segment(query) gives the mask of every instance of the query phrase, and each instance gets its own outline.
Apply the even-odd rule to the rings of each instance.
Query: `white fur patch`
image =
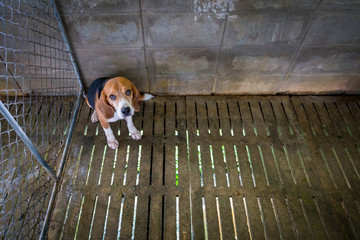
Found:
[[[146,101],[152,99],[154,96],[150,94],[146,93],[145,92],[143,100]]]
[[[104,128],[103,127],[106,136],[107,138],[107,142],[109,147],[113,149],[119,148],[118,147],[119,145],[117,140],[116,140],[112,130],[110,127],[106,129]]]
[[[115,110],[114,116],[112,118],[108,119],[107,118],[107,122],[114,122],[120,120],[119,116],[117,114]]]
[[[116,107],[115,105],[116,111],[115,115],[116,114],[118,115],[119,119],[123,119],[126,117],[122,114],[121,109],[126,106],[130,108],[130,116],[134,115],[135,110],[134,110],[133,106],[126,100],[127,99],[121,98],[119,102],[118,100]]]
[[[109,127],[110,128],[105,129],[107,128],[103,128],[106,136],[108,140],[112,141],[113,140],[115,139],[115,135],[114,137],[113,132],[111,128]]]
[[[128,129],[131,134],[132,138],[135,140],[139,140],[141,139],[141,135],[139,131],[136,128],[133,123],[131,115],[130,117],[126,117],[125,120],[126,120]]]

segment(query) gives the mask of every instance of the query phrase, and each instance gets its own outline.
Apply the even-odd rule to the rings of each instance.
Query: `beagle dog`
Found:
[[[86,98],[87,103],[94,111],[91,117],[91,121],[95,123],[95,122],[99,121],[106,134],[108,146],[113,149],[117,149],[119,145],[108,122],[114,122],[118,120],[124,119],[126,120],[128,129],[133,139],[137,140],[141,140],[141,135],[134,125],[132,119],[133,113],[139,111],[139,101],[145,101],[154,97],[150,94],[143,94],[142,96],[133,83],[124,77],[117,77],[113,78],[100,78],[93,81],[90,86],[87,93]]]

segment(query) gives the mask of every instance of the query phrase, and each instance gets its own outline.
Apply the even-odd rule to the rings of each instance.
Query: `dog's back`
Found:
[[[97,79],[92,82],[88,89],[86,99],[87,97],[88,105],[93,109],[95,109],[95,102],[96,94],[99,96],[97,96],[99,99],[102,90],[107,81],[111,79],[112,78],[107,77],[103,77]]]

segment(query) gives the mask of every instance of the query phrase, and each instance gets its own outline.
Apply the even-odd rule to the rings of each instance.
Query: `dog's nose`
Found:
[[[121,109],[121,112],[126,116],[130,115],[130,107],[125,107]]]

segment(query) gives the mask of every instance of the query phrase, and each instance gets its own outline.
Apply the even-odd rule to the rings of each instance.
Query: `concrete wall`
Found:
[[[82,74],[87,86],[97,77],[122,75],[135,82],[140,90],[158,94],[242,94],[311,93],[315,94],[330,93],[360,93],[360,0],[211,0],[58,0],[57,4],[64,20]]]

